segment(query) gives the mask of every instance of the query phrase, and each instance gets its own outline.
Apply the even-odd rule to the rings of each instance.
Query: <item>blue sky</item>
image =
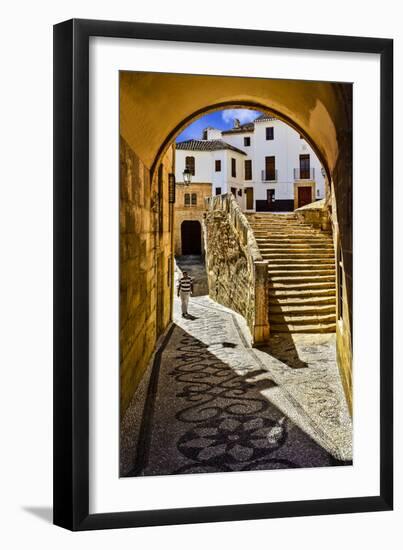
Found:
[[[226,109],[205,115],[198,119],[183,130],[176,139],[176,142],[179,142],[191,139],[201,139],[203,129],[209,126],[222,130],[233,128],[233,122],[234,118],[238,118],[240,120],[241,124],[252,121],[261,114],[260,112],[247,109]]]

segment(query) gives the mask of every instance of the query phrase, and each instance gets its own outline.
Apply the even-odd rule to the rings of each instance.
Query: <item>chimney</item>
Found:
[[[234,120],[234,128],[239,128],[240,126],[240,120],[236,118]]]

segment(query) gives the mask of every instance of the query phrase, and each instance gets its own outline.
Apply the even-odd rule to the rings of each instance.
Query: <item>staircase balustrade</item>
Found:
[[[210,297],[222,304],[235,310],[245,318],[252,336],[253,345],[265,344],[269,337],[268,289],[267,274],[268,261],[262,257],[252,229],[232,193],[206,198],[207,211],[204,221],[204,233],[206,256],[206,265],[208,276]]]

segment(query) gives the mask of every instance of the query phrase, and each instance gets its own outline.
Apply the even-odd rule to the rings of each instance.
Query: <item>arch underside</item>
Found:
[[[279,80],[255,78],[209,76],[132,72],[121,72],[120,100],[121,104],[120,133],[152,173],[165,152],[176,137],[186,126],[204,114],[223,108],[248,108],[270,113],[287,123],[303,135],[315,151],[327,173],[329,181],[336,165],[351,121],[351,86],[343,83]]]

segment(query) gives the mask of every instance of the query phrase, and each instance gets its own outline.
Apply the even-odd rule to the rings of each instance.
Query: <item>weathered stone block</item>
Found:
[[[262,260],[252,232],[245,217],[230,194],[212,198],[209,202],[209,209],[205,217],[206,251],[206,263],[209,286],[209,293],[212,298],[222,304],[235,310],[244,316],[254,338],[261,342],[267,340],[268,334],[268,303],[266,291],[267,277],[263,281],[264,290],[259,293],[256,300],[255,261]],[[259,279],[258,284],[263,282]]]

